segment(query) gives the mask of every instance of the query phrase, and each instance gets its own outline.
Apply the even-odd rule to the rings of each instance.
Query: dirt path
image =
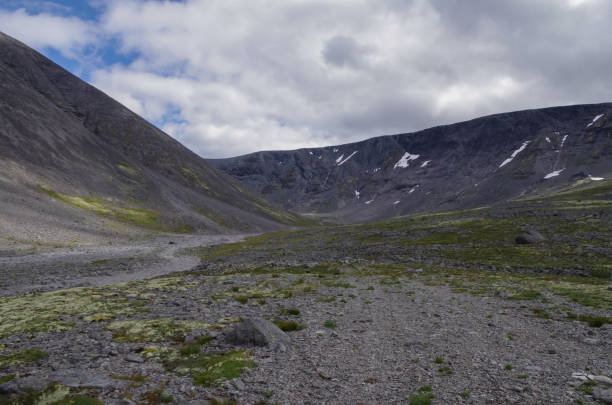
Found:
[[[235,242],[242,240],[249,235],[165,235],[153,240],[122,245],[110,245],[80,248],[63,248],[41,253],[18,256],[0,257],[0,296],[7,296],[79,286],[99,286],[150,278],[178,271],[188,270],[199,263],[198,257],[179,254],[182,249],[193,247]]]

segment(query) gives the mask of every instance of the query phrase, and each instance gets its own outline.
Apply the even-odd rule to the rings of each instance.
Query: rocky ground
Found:
[[[196,239],[168,245],[168,239],[157,247],[188,267],[202,261],[190,270],[142,280],[150,260],[160,264],[156,249],[135,257],[132,278],[121,280],[110,278],[91,286],[55,289],[22,295],[16,286],[24,281],[6,282],[10,277],[28,274],[18,256],[5,259],[5,297],[0,299],[0,403],[113,404],[378,404],[612,403],[612,288],[610,284],[610,199],[603,193],[604,198],[590,198],[576,209],[577,200],[561,199],[547,202],[529,201],[475,211],[406,217],[375,224],[320,227],[252,237],[232,243],[199,246]],[[537,230],[547,239],[532,245],[518,245],[514,239],[527,228]],[[107,261],[109,277],[124,274],[116,261],[126,256],[121,250]],[[74,273],[81,275],[78,263],[65,267],[63,279]],[[93,260],[106,260],[87,256],[85,269],[91,268]],[[53,269],[62,275],[60,261]]]

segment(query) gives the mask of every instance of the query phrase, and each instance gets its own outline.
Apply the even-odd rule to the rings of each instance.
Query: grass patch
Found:
[[[9,354],[10,355],[0,355],[0,369],[8,368],[8,367],[25,364],[36,362],[47,358],[48,354],[43,351],[36,349],[26,349],[21,351]]]
[[[306,328],[306,325],[298,323],[294,321],[288,320],[283,320],[277,319],[272,322],[276,325],[283,331],[288,332],[293,331],[297,331],[302,330]]]
[[[300,310],[296,308],[284,308],[279,311],[280,315],[284,315],[299,316],[300,314]]]
[[[516,294],[509,297],[507,298],[510,300],[535,300],[541,298],[542,294],[539,291],[528,289],[524,290],[522,290]]]
[[[416,394],[412,395],[409,400],[409,405],[431,405],[432,401],[436,396],[432,393],[432,386],[423,386],[418,389]]]
[[[189,375],[193,380],[195,385],[199,385],[207,387],[216,386],[220,381],[229,380],[239,377],[245,368],[251,368],[256,366],[249,353],[244,350],[235,350],[227,353],[219,354],[215,354],[201,353],[196,356],[186,359],[177,360],[167,363],[168,367],[181,375]]]
[[[597,383],[594,381],[587,381],[580,385],[575,388],[576,390],[577,391],[584,394],[591,395],[593,394],[593,387],[597,386]]]
[[[323,325],[325,327],[331,329],[335,329],[337,326],[336,322],[333,320],[326,320]]]

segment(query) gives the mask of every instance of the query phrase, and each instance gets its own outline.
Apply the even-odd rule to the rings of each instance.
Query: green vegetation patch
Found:
[[[120,170],[129,175],[133,177],[137,177],[141,176],[141,173],[135,168],[125,163],[118,163],[117,166]]]
[[[139,208],[122,206],[117,204],[117,200],[88,197],[73,196],[53,191],[39,184],[39,189],[54,199],[58,200],[75,207],[89,211],[102,216],[110,217],[140,225],[149,226],[156,226],[161,215],[156,211]]]
[[[272,322],[277,326],[283,331],[288,332],[293,331],[297,331],[302,330],[306,328],[306,325],[293,321],[289,320],[276,319]]]
[[[120,342],[183,342],[186,336],[190,333],[196,330],[216,328],[221,328],[221,326],[213,325],[198,321],[177,321],[165,318],[157,319],[140,319],[124,320],[112,322],[106,326],[106,329],[112,331],[114,340]]]
[[[0,298],[0,338],[17,333],[59,332],[71,329],[74,325],[74,321],[68,319],[72,317],[88,317],[97,314],[105,314],[105,317],[115,317],[121,315],[130,315],[143,309],[140,305],[130,301],[125,297],[117,293],[98,288],[80,287],[64,290],[32,294],[16,297],[8,297]]]
[[[193,380],[195,385],[199,385],[207,387],[215,386],[221,381],[234,379],[240,376],[245,368],[249,368],[256,367],[249,352],[244,350],[235,350],[225,353],[219,353],[215,354],[207,353],[201,353],[185,358],[167,362],[166,367],[176,372],[177,374],[190,376]]]
[[[0,396],[0,405],[104,405],[104,403],[86,394],[62,385],[53,384],[40,391],[30,391],[20,396]]]
[[[26,364],[39,361],[44,359],[48,357],[47,353],[43,351],[35,349],[26,349],[21,351],[9,354],[10,355],[0,355],[0,369],[4,369],[13,366]]]
[[[409,400],[409,405],[431,405],[432,401],[436,396],[432,393],[432,386],[423,386],[417,390],[417,393],[411,396]]]
[[[570,301],[595,308],[612,309],[612,296],[607,289],[608,285],[607,280],[597,278],[553,275],[539,275],[520,273],[513,273],[497,271],[471,270],[432,267],[423,272],[419,278],[425,285],[448,285],[453,292],[467,292],[475,295],[500,296],[515,300],[531,300],[544,299],[546,294],[551,294],[566,298]]]

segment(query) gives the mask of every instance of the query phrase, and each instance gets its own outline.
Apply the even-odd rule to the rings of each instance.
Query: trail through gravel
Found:
[[[179,271],[188,270],[197,265],[200,258],[179,253],[186,248],[236,242],[244,239],[247,235],[164,235],[153,240],[136,242],[132,244],[111,245],[77,248],[61,248],[46,252],[15,256],[0,256],[0,296],[8,296],[80,286],[100,286],[155,277]]]

